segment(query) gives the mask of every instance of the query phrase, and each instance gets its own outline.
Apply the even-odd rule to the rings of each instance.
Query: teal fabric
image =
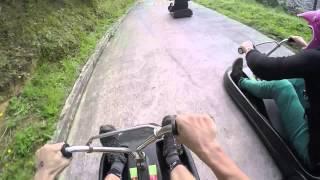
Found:
[[[309,139],[309,135],[307,121],[305,118],[305,112],[304,108],[308,106],[303,94],[304,88],[304,79],[277,80],[269,81],[259,81],[254,79],[242,78],[239,82],[240,88],[245,90],[257,97],[263,99],[274,99],[277,105],[281,115],[281,124],[283,127],[286,140],[294,147],[296,152],[300,158],[307,164],[309,164],[308,147]]]

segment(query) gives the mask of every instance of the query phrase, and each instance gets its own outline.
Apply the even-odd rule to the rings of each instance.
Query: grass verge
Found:
[[[6,113],[5,122],[5,132],[0,134],[1,138],[0,144],[0,179],[32,179],[34,172],[34,154],[36,149],[50,139],[55,129],[56,123],[65,100],[73,85],[83,65],[94,49],[96,44],[111,24],[119,18],[135,0],[118,0],[116,4],[111,1],[103,1],[98,8],[102,8],[106,13],[95,19],[86,19],[86,22],[93,21],[94,27],[89,31],[85,33],[79,33],[76,38],[79,42],[77,51],[71,53],[67,53],[58,61],[47,61],[44,56],[38,65],[35,69],[30,80],[28,80],[19,96],[15,97],[11,99]]]
[[[284,11],[281,7],[275,8],[263,5],[259,3],[254,0],[196,0],[194,1],[214,10],[227,16],[238,21],[254,28],[272,38],[277,40],[284,39],[292,35],[299,35],[303,37],[307,40],[310,40],[311,36],[311,32],[305,21],[295,16],[289,14]]]

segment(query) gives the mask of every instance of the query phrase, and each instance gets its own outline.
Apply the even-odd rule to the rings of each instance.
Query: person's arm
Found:
[[[295,36],[293,35],[289,37],[289,42],[290,44],[294,44],[300,48],[302,49],[307,47],[308,45],[306,41],[300,36]]]
[[[254,74],[263,79],[268,80],[274,80],[294,78],[299,78],[319,74],[320,60],[319,62],[320,56],[320,50],[311,49],[309,50],[305,50],[294,55],[285,57],[269,57],[263,54],[256,50],[252,50],[247,53],[246,58],[248,66],[252,70]]]
[[[252,70],[254,74],[263,79],[270,80],[275,80],[291,78],[300,78],[312,75],[319,75],[320,60],[320,51],[315,49],[310,49],[302,51],[294,55],[286,57],[269,57],[263,54],[256,50],[254,50],[252,42],[246,41],[240,46],[245,53],[248,66]],[[292,39],[297,43],[302,45],[303,43],[296,37],[292,36]]]
[[[170,175],[170,179],[173,180],[195,180],[194,176],[190,173],[190,171],[183,165],[178,165],[171,171]]]
[[[180,143],[185,144],[189,148],[204,162],[208,165],[217,177],[218,179],[223,180],[245,180],[249,179],[237,166],[223,151],[217,143],[215,139],[216,137],[216,126],[213,119],[207,115],[203,115],[191,114],[189,115],[177,115],[176,119],[178,130],[178,134],[177,138]]]
[[[42,170],[41,171],[37,171],[35,175],[34,180],[53,180],[55,179],[55,175],[52,175],[48,172],[46,172]]]
[[[61,152],[61,149],[64,143],[59,143],[55,144],[47,144],[40,148],[36,153],[36,157],[37,171],[35,175],[34,180],[45,180],[43,179],[50,180],[54,180],[57,175],[66,167],[68,166],[71,160],[72,159],[68,159],[64,158]]]
[[[219,180],[244,180],[249,179],[237,166],[223,151],[221,147],[215,142],[212,142],[211,144],[207,146],[201,154],[199,154],[200,159],[206,163],[211,169],[215,174]]]

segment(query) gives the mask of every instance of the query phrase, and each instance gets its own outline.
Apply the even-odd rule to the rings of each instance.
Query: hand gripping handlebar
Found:
[[[106,152],[123,153],[127,153],[132,155],[135,156],[136,152],[140,152],[146,147],[157,140],[162,138],[164,134],[171,133],[176,136],[177,134],[178,136],[178,129],[176,121],[176,117],[175,115],[171,115],[163,118],[162,125],[162,127],[151,125],[150,124],[146,125],[140,125],[136,127],[123,129],[124,130],[119,130],[116,132],[122,132],[122,133],[128,130],[133,129],[144,127],[154,127],[155,130],[153,135],[152,135],[145,140],[135,151],[128,148],[122,147],[95,147],[91,146],[91,144],[92,140],[105,137],[107,135],[103,134],[90,138],[86,146],[70,146],[68,143],[64,144],[61,150],[62,155],[66,158],[71,158],[73,152]],[[117,133],[112,131],[110,135],[115,133]]]

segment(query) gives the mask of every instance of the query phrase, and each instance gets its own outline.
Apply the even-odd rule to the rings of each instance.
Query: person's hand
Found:
[[[61,152],[61,149],[64,144],[65,143],[58,143],[56,144],[47,144],[38,149],[36,153],[36,158],[37,172],[35,178],[36,179],[43,179],[45,178],[52,179],[61,172],[64,168],[68,166],[71,160],[64,157],[63,156]]]
[[[254,49],[254,46],[252,42],[250,41],[247,41],[243,42],[240,46],[241,50],[242,49],[244,53],[245,54],[246,54],[250,51]]]
[[[181,143],[185,145],[189,148],[200,157],[203,152],[203,150],[208,149],[209,145],[210,145],[215,142],[216,136],[216,125],[214,121],[209,115],[205,114],[186,114],[184,115],[177,115],[176,120],[178,131],[177,141],[178,139],[179,143]]]
[[[249,179],[246,174],[242,172],[232,160],[224,153],[222,149],[219,145],[216,140],[216,125],[213,118],[208,115],[204,114],[187,114],[183,115],[176,115],[176,123],[178,130],[178,136],[176,137],[179,143],[181,143],[185,145],[193,151],[203,162],[209,166],[214,173],[218,179],[231,180],[247,180]]]
[[[304,48],[308,45],[305,41],[301,36],[290,36],[289,39],[289,41],[293,41],[294,43],[302,48]]]

